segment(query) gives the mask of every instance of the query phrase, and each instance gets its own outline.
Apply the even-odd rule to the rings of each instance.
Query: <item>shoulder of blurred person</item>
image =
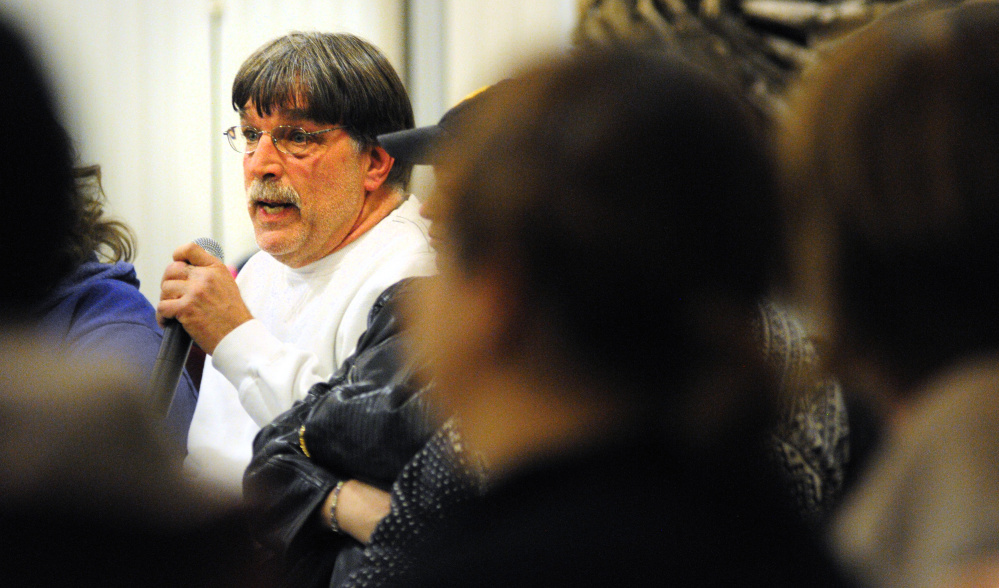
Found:
[[[75,168],[76,186],[71,203],[74,223],[64,246],[66,255],[73,261],[73,271],[36,304],[34,325],[40,335],[46,338],[55,353],[62,353],[81,361],[116,361],[123,370],[130,371],[142,382],[150,377],[163,338],[162,331],[157,323],[154,308],[139,290],[139,281],[131,261],[135,253],[134,236],[126,224],[109,216],[105,209],[106,199],[101,184],[101,168],[97,165]],[[192,415],[197,394],[195,385],[185,370],[181,375],[174,405],[167,422],[178,447],[182,447]]]
[[[828,528],[838,555],[859,578],[872,587],[889,583],[917,587],[947,586],[981,562],[999,557],[999,499],[999,474],[994,466],[999,458],[999,444],[994,440],[999,430],[999,357],[994,352],[963,360],[926,381],[912,405],[892,415],[890,429],[873,454],[867,468],[860,474],[858,486],[835,512]]]
[[[0,509],[5,549],[0,561],[0,577],[12,585],[53,585],[78,583],[107,586],[264,586],[269,575],[266,569],[253,566],[253,553],[242,511],[207,488],[192,486],[182,475],[177,460],[144,401],[134,392],[135,381],[112,364],[79,363],[54,357],[49,347],[24,332],[5,331],[2,335],[6,366],[0,374],[0,418],[4,423],[0,444],[4,467],[0,479]]]
[[[848,586],[809,530],[801,526],[796,514],[786,507],[779,487],[764,482],[749,469],[761,465],[754,453],[730,455],[748,460],[722,474],[706,475],[703,469],[665,452],[658,438],[634,438],[575,453],[567,458],[537,462],[491,487],[480,497],[457,504],[426,543],[418,543],[411,555],[415,572],[397,584],[388,580],[388,586],[551,586],[555,585],[654,586],[728,586],[819,587]]]

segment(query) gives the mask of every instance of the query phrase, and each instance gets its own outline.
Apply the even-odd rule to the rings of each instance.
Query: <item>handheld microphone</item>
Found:
[[[166,416],[172,403],[181,374],[185,366],[193,340],[176,319],[167,319],[161,343],[148,385],[148,393],[155,414],[160,417]],[[210,254],[224,261],[222,248],[213,238],[203,237],[193,241]]]

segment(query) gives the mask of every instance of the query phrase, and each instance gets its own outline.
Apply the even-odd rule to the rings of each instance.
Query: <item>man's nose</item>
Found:
[[[254,151],[244,156],[244,166],[246,173],[257,179],[266,180],[271,180],[280,178],[283,172],[282,153],[278,151],[270,134],[264,134],[260,138]]]

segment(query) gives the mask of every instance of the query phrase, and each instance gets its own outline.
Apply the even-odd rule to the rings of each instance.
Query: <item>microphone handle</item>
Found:
[[[163,337],[148,385],[148,393],[154,413],[162,418],[166,416],[172,403],[182,372],[185,367],[192,344],[192,339],[176,319],[168,319],[163,330]],[[193,241],[222,262],[224,257],[221,245],[211,237],[201,237]]]
[[[163,339],[155,362],[149,382],[149,396],[155,414],[160,417],[165,417],[169,411],[182,371],[185,366],[192,344],[192,339],[179,322],[174,319],[169,319],[164,329]]]

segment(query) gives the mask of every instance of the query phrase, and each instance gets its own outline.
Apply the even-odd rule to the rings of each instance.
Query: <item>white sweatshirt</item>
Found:
[[[435,271],[434,256],[427,234],[427,221],[419,216],[419,202],[411,196],[401,206],[357,240],[325,258],[301,268],[289,268],[264,252],[256,253],[245,265],[235,280],[254,319],[236,328],[219,342],[212,357],[206,360],[198,401],[188,436],[188,456],[184,465],[194,476],[217,483],[235,495],[240,495],[243,472],[251,460],[253,439],[260,429],[305,396],[313,384],[327,380],[355,348],[366,327],[367,316],[376,298],[389,286],[406,277],[428,275]]]

